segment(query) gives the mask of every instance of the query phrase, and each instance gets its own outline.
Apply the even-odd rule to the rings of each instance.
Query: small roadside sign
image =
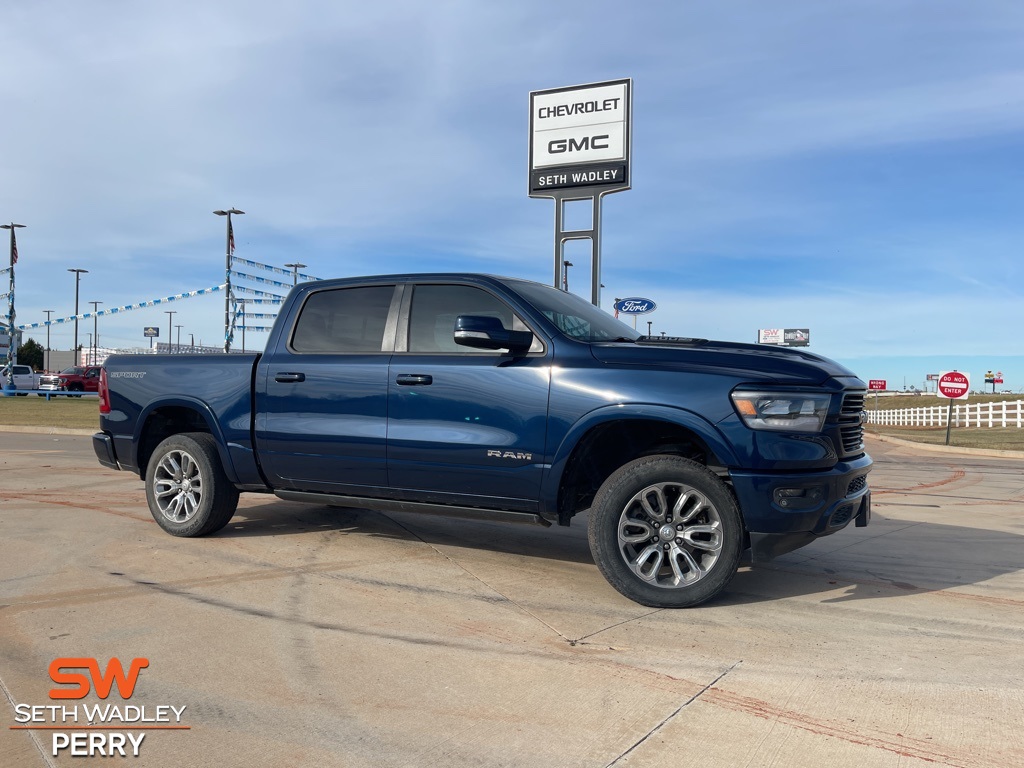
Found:
[[[970,389],[970,375],[953,370],[940,373],[937,382],[937,397],[949,399],[949,405],[947,413],[946,445],[950,445],[950,439],[953,411],[953,400],[967,400]]]
[[[880,380],[874,379],[869,381],[869,390],[882,391],[887,389],[887,380]]]
[[[954,371],[941,372],[937,384],[937,393],[939,397],[950,399],[967,399],[969,395],[970,385],[970,374]]]

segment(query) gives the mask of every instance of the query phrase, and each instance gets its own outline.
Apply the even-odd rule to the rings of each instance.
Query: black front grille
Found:
[[[867,476],[862,476],[857,478],[856,478],[849,484],[846,496],[850,496],[864,489],[867,484]]]
[[[853,505],[845,505],[837,510],[832,516],[829,522],[829,527],[835,527],[843,525],[849,522],[853,514]]]
[[[857,454],[863,451],[863,424],[861,420],[861,415],[864,410],[864,404],[865,396],[863,392],[851,392],[845,394],[840,415],[840,434],[842,449],[842,453],[846,456]]]

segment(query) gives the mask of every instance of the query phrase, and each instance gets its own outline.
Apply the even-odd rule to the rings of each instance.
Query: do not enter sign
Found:
[[[950,399],[967,399],[970,388],[970,379],[969,374],[955,371],[947,371],[940,374],[937,384],[937,393],[939,397]]]

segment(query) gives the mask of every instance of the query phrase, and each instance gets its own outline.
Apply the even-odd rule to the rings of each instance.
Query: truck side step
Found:
[[[414,502],[399,500],[350,496],[322,493],[281,490],[276,490],[275,495],[283,500],[371,510],[383,512],[405,512],[431,514],[475,520],[533,524],[549,528],[551,523],[539,515],[533,513],[429,503]]]

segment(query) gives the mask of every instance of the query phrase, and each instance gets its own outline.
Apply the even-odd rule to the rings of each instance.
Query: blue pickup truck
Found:
[[[108,358],[100,379],[101,430],[93,439],[100,464],[140,474],[155,521],[172,536],[202,536],[223,529],[236,510],[240,492],[272,493],[282,499],[390,512],[436,513],[470,519],[567,525],[579,513],[588,512],[588,535],[595,563],[613,587],[635,602],[654,607],[688,607],[707,601],[726,588],[746,550],[757,564],[870,518],[869,457],[863,448],[864,383],[843,366],[805,351],[701,339],[645,336],[572,294],[526,280],[462,274],[425,274],[329,280],[297,285],[283,304],[263,354],[118,356]]]

